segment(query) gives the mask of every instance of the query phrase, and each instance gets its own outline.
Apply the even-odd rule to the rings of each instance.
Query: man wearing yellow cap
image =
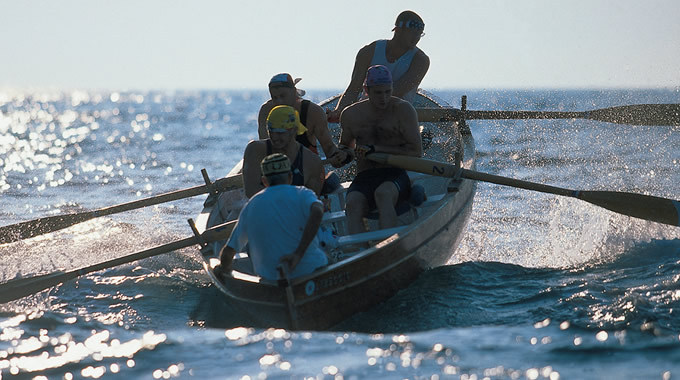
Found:
[[[307,187],[319,195],[323,184],[323,167],[319,157],[296,141],[296,136],[308,131],[300,122],[298,112],[292,107],[284,105],[273,107],[266,120],[267,129],[269,138],[262,140],[251,141],[246,147],[243,160],[243,175],[245,195],[250,198],[265,187],[261,180],[262,175],[260,165],[263,158],[274,153],[280,153],[286,155],[292,163],[293,185]]]
[[[292,107],[300,114],[300,121],[307,129],[306,133],[296,135],[296,140],[318,155],[317,142],[318,140],[327,158],[334,155],[337,150],[336,146],[333,142],[328,129],[328,125],[325,112],[320,106],[308,100],[302,98],[305,92],[296,88],[296,84],[302,79],[299,78],[293,79],[289,73],[281,73],[272,77],[268,86],[271,98],[261,106],[258,116],[258,133],[260,139],[266,139],[268,135],[266,119],[270,112],[275,106],[282,105],[287,105]]]
[[[293,176],[289,159],[284,154],[276,153],[263,158],[260,165],[265,188],[250,198],[241,211],[238,221],[227,243],[220,253],[221,264],[223,273],[229,273],[235,253],[247,250],[256,274],[268,280],[278,280],[277,266],[282,263],[288,264],[291,277],[298,277],[312,272],[328,263],[326,255],[319,246],[319,241],[315,237],[322,221],[323,211],[322,203],[313,192],[303,186],[291,186]]]

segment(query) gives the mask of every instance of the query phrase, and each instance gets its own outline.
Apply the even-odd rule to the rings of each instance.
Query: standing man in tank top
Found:
[[[307,131],[297,136],[296,140],[308,149],[317,154],[319,153],[317,149],[317,141],[319,142],[327,158],[331,157],[337,153],[337,147],[333,142],[329,132],[325,111],[318,105],[310,101],[301,98],[305,92],[296,88],[296,84],[300,81],[300,77],[294,80],[289,73],[281,73],[272,77],[268,86],[271,98],[261,106],[258,116],[258,134],[260,139],[265,139],[269,138],[266,122],[267,117],[273,108],[280,105],[285,105],[293,107],[298,113],[300,117],[300,122],[306,127]]]
[[[428,56],[416,46],[420,39],[424,34],[424,21],[415,12],[408,10],[399,14],[396,20],[392,39],[375,41],[359,50],[355,62],[350,83],[341,97],[335,110],[327,111],[328,122],[338,122],[343,109],[357,101],[361,92],[368,68],[375,65],[383,65],[389,69],[394,80],[393,95],[411,102],[415,99],[417,89],[429,68],[430,61]]]

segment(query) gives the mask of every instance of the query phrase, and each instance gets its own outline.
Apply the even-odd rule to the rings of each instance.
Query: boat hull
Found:
[[[410,284],[425,270],[445,264],[449,261],[460,241],[471,213],[477,182],[463,179],[453,183],[450,178],[432,177],[427,186],[430,191],[446,193],[444,197],[413,223],[379,243],[349,258],[323,268],[309,275],[294,279],[288,284],[267,281],[235,270],[232,275],[221,275],[214,271],[217,256],[222,243],[211,244],[203,249],[204,265],[214,284],[225,296],[227,302],[241,312],[249,325],[260,327],[277,327],[308,330],[326,330],[355,314],[362,312],[387,299]],[[459,161],[462,167],[474,170],[475,154],[474,140],[468,132],[460,135],[462,156]],[[199,225],[199,231],[215,223],[212,207],[205,207],[199,220],[205,220],[205,225]]]

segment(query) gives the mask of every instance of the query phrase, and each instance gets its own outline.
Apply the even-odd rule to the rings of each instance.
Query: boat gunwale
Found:
[[[300,298],[295,297],[292,303],[286,297],[286,288],[280,282],[267,280],[255,275],[236,270],[233,272],[245,274],[246,278],[230,274],[229,277],[216,275],[210,262],[215,258],[215,248],[205,248],[211,251],[210,255],[203,255],[203,266],[215,284],[232,305],[247,312],[249,307],[262,307],[285,311],[290,306],[300,308],[345,291],[385,276],[403,266],[405,262],[412,261],[422,254],[421,248],[434,240],[453,224],[462,222],[463,228],[469,218],[476,191],[476,182],[466,179],[460,179],[459,188],[463,191],[447,191],[441,199],[427,207],[427,213],[419,217],[415,222],[407,224],[404,229],[353,255],[307,275],[292,279],[288,285],[294,294],[305,294],[305,285],[311,281],[332,281],[335,273],[342,274],[344,268],[361,266],[363,261],[372,260],[381,261],[387,265],[378,265],[378,269],[373,271],[359,270],[359,277],[349,283],[335,284]],[[414,231],[423,230],[427,231],[431,220],[441,213],[447,207],[453,208],[449,214],[444,215],[445,220],[439,220],[436,231],[428,232],[424,238],[420,238],[407,249],[400,249],[407,253],[394,260],[385,260],[380,253],[390,254],[399,250],[399,244],[408,244]],[[462,156],[460,160],[461,166],[474,169],[476,152],[474,140],[471,134],[461,133]],[[430,261],[432,266],[441,265],[442,257],[438,256],[425,257]],[[420,96],[442,107],[442,102],[433,99],[428,94],[419,92]],[[441,121],[434,124],[445,124],[441,128],[456,127],[454,121]],[[428,264],[418,264],[418,272],[428,268]],[[323,105],[340,97],[335,96],[318,104]],[[202,211],[210,213],[214,206],[206,206]],[[453,239],[458,240],[462,233],[461,229]],[[396,283],[389,287],[397,289],[401,286]],[[462,124],[459,129],[462,133],[466,126]],[[464,198],[457,198],[464,193],[468,193]],[[233,289],[243,289],[235,293]],[[267,297],[256,297],[261,294]],[[244,294],[250,295],[247,299]]]

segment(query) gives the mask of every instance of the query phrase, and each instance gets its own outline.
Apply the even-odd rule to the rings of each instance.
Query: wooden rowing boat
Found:
[[[337,236],[337,246],[328,252],[337,261],[306,276],[278,282],[265,280],[253,274],[247,255],[241,255],[235,259],[233,273],[221,273],[215,270],[224,241],[205,244],[201,251],[205,268],[216,288],[223,294],[230,305],[238,309],[251,326],[325,331],[352,315],[364,311],[394,295],[399,290],[406,287],[427,269],[446,264],[458,245],[470,215],[476,188],[476,181],[432,176],[409,172],[413,183],[423,186],[428,199],[400,216],[403,225],[386,230],[379,230],[376,222],[369,221],[370,232],[347,236],[343,209],[345,182],[338,191],[328,195],[332,208],[324,217],[324,225],[333,229]],[[432,144],[425,140],[425,157],[473,169],[475,164],[475,147],[473,137],[464,122],[448,122],[425,123],[421,126],[433,139]],[[245,200],[240,189],[208,198],[196,222],[197,232],[201,233],[210,227],[235,219]],[[415,107],[444,107],[443,102],[436,100],[430,95],[420,92]],[[335,97],[321,103],[322,107],[333,107],[339,98]],[[337,141],[338,128],[335,124],[331,129]]]

